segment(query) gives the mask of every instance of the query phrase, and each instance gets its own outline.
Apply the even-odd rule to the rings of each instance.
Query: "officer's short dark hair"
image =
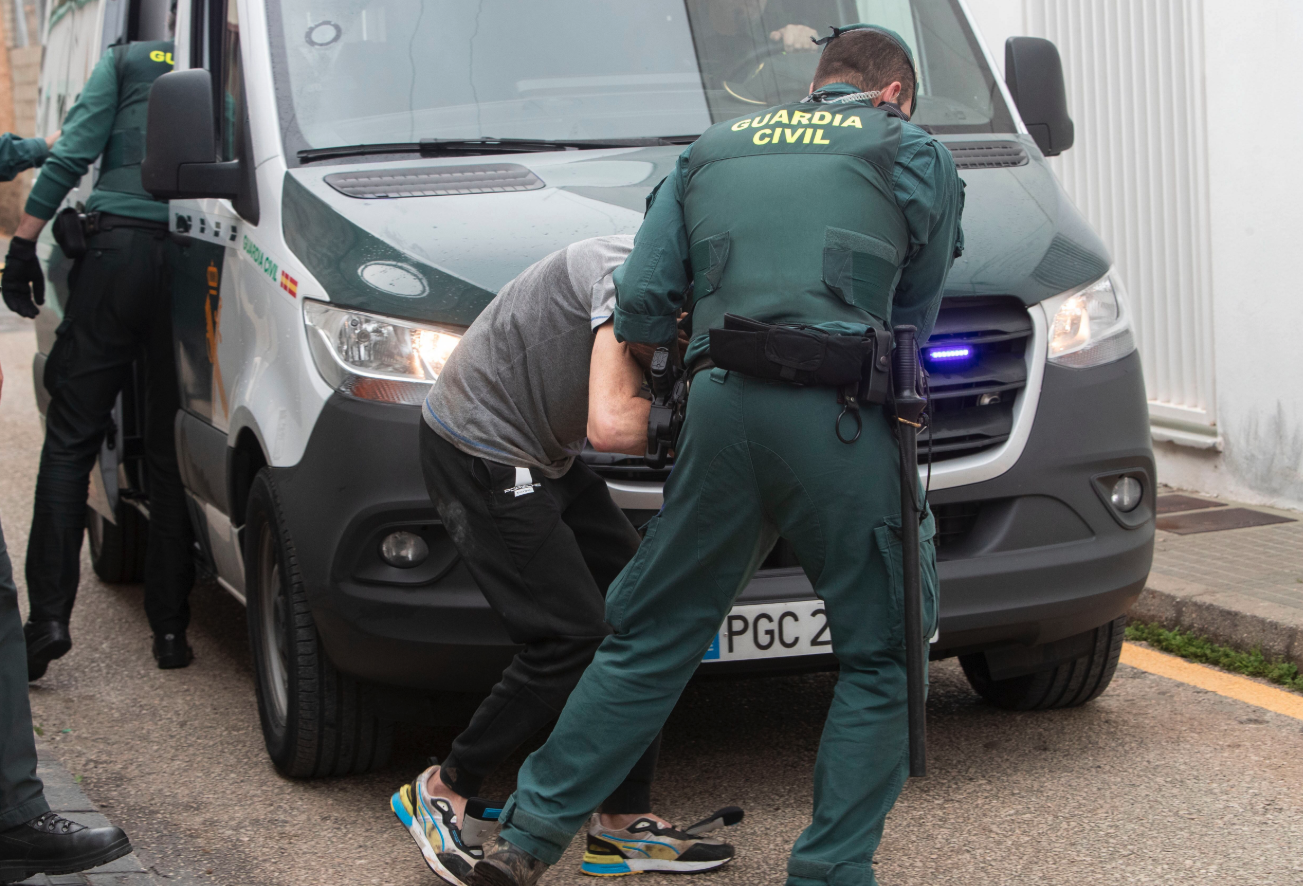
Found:
[[[844,82],[865,92],[881,89],[897,80],[903,85],[898,102],[902,104],[912,99],[915,91],[915,78],[913,66],[905,52],[894,40],[880,32],[868,28],[847,32],[828,42],[824,49],[814,76],[814,85],[816,89],[833,82]]]

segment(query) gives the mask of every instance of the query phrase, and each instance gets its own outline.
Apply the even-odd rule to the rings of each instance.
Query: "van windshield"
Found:
[[[346,145],[414,142],[424,139],[616,140],[697,135],[711,124],[805,97],[820,53],[809,38],[835,24],[871,22],[895,29],[911,45],[920,66],[920,86],[914,120],[936,132],[1013,132],[1014,124],[994,78],[956,0],[529,0],[283,0],[268,4],[278,102],[288,153]]]

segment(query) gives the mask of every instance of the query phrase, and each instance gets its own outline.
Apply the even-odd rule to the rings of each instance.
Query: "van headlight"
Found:
[[[382,316],[305,299],[304,316],[310,349],[319,373],[329,385],[339,391],[359,398],[411,405],[421,404],[459,342],[464,329],[440,327]]]
[[[1050,324],[1048,339],[1048,359],[1052,363],[1073,368],[1087,368],[1115,361],[1133,352],[1136,348],[1129,315],[1120,280],[1114,271],[1085,287],[1045,300],[1043,304]]]

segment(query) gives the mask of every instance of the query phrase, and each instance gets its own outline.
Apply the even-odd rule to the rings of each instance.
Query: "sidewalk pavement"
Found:
[[[49,743],[38,739],[37,746],[39,763],[37,773],[44,783],[45,795],[51,810],[69,819],[90,827],[102,827],[112,824],[85,795],[70,773],[56,760]],[[162,886],[164,881],[146,868],[137,854],[133,853],[92,870],[75,874],[50,876],[43,874],[21,881],[22,886]],[[166,883],[177,884],[179,880],[169,879]]]
[[[1170,629],[1179,628],[1242,651],[1260,649],[1266,657],[1288,660],[1303,669],[1303,513],[1256,506],[1237,505],[1206,495],[1162,488],[1158,498],[1159,512],[1153,565],[1146,588],[1130,612],[1131,617]],[[1265,525],[1243,526],[1256,521]]]

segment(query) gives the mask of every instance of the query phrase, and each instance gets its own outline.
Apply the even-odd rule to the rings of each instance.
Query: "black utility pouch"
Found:
[[[795,384],[840,387],[859,383],[872,364],[876,338],[834,334],[809,327],[773,325],[726,313],[724,328],[710,329],[710,356],[716,366],[757,378],[779,380]]]
[[[83,216],[76,208],[69,206],[57,213],[53,221],[52,228],[53,237],[66,257],[75,260],[83,257],[88,253],[88,248]]]
[[[894,343],[893,334],[890,330],[870,329],[868,335],[875,337],[875,345],[871,358],[864,363],[862,376],[857,396],[860,403],[885,404],[891,397],[891,360]]]

